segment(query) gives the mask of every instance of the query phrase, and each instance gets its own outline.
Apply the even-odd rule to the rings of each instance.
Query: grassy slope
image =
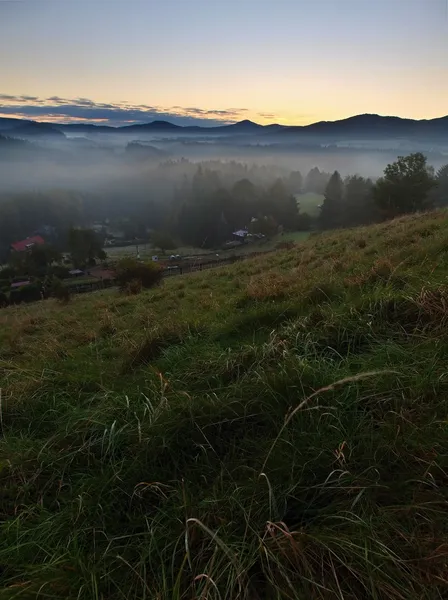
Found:
[[[0,598],[133,598],[214,598],[431,599],[446,597],[448,468],[447,408],[448,376],[448,223],[444,212],[357,230],[313,236],[302,245],[227,267],[168,280],[162,288],[134,297],[120,297],[115,290],[77,297],[66,307],[51,300],[26,307],[11,307],[0,312],[1,439],[0,444]]]

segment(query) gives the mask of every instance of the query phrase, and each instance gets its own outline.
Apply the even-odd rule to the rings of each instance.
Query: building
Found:
[[[41,236],[37,235],[35,236],[29,237],[24,240],[12,243],[11,245],[11,249],[16,252],[23,252],[31,250],[35,246],[44,245],[45,243],[44,239]]]
[[[248,230],[246,229],[242,229],[235,231],[231,234],[234,236],[238,239],[243,242],[246,238],[248,235]]]

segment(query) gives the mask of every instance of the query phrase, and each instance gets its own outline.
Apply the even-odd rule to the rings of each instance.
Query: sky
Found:
[[[414,118],[433,118],[448,115],[448,0],[28,0],[0,0],[0,116],[59,122],[88,122],[115,125],[164,119],[179,124],[214,125],[248,119],[261,123],[306,124],[322,120],[334,120],[358,114],[373,113]]]

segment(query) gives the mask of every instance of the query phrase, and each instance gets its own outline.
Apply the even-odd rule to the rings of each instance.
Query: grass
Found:
[[[282,235],[278,234],[270,238],[216,251],[208,249],[184,246],[168,251],[164,255],[158,250],[152,247],[151,244],[142,244],[138,246],[139,250],[139,254],[141,258],[149,258],[155,255],[159,256],[159,260],[168,259],[171,254],[180,255],[184,257],[193,256],[200,258],[202,256],[205,258],[209,255],[215,258],[217,251],[221,258],[244,255],[250,253],[262,252],[274,249],[278,243],[285,241],[302,242],[309,236],[309,232],[287,232]],[[111,259],[117,259],[129,256],[136,257],[136,246],[114,247],[106,247],[107,256]]]
[[[314,218],[318,217],[320,212],[319,207],[323,202],[324,198],[323,194],[318,194],[311,192],[306,193],[297,195],[296,196],[299,206],[301,212],[309,214],[310,216]]]
[[[250,259],[234,265],[166,280],[162,287],[129,298],[112,289],[76,297],[65,307],[52,300],[0,310],[0,523],[0,598],[136,599],[354,599],[432,600],[446,598],[448,555],[448,443],[447,439],[448,349],[448,221],[443,211],[360,229],[315,235],[293,248]]]

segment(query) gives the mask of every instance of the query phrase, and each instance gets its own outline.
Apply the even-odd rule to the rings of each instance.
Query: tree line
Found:
[[[74,227],[88,228],[95,222],[108,222],[112,229],[120,230],[126,239],[146,238],[149,230],[168,230],[184,243],[215,244],[233,228],[246,225],[246,219],[271,208],[275,219],[283,223],[285,210],[295,212],[291,195],[305,191],[323,193],[330,175],[313,168],[304,179],[299,171],[290,172],[280,167],[270,166],[246,165],[238,162],[206,161],[198,164],[183,159],[162,162],[157,167],[150,165],[147,173],[124,176],[119,185],[92,190],[55,189],[0,194],[0,262],[5,260],[11,243],[35,234],[41,235],[62,251],[68,250],[68,231]],[[184,217],[198,222],[189,228],[183,221]],[[225,220],[229,227],[221,226]],[[238,203],[242,209],[238,215]],[[273,206],[278,201],[282,206]]]
[[[382,176],[376,182],[356,175],[343,179],[337,170],[332,174],[326,186],[318,223],[320,229],[329,229],[369,224],[394,218],[406,214],[448,206],[448,164],[442,167],[435,173],[433,168],[427,164],[427,158],[421,153],[414,153],[404,157],[400,157],[394,162],[387,165]]]
[[[356,175],[344,178],[336,171],[332,174],[313,168],[304,176],[297,170],[289,172],[271,167],[249,166],[234,162],[208,161],[196,164],[186,160],[162,162],[147,180],[139,180],[127,189],[86,192],[71,190],[56,190],[15,194],[0,197],[0,260],[8,259],[10,243],[38,233],[59,252],[70,252],[76,265],[83,265],[98,253],[91,249],[104,243],[105,232],[93,236],[72,231],[86,231],[95,220],[108,221],[111,227],[120,230],[125,238],[147,240],[152,236],[156,248],[169,249],[181,244],[209,248],[217,247],[232,237],[234,231],[247,227],[253,233],[272,235],[281,229],[300,230],[348,227],[376,222],[403,214],[448,205],[448,164],[435,173],[422,153],[415,153],[387,165],[381,178],[376,181]],[[324,195],[318,218],[307,215],[300,207],[300,195],[306,191]]]

